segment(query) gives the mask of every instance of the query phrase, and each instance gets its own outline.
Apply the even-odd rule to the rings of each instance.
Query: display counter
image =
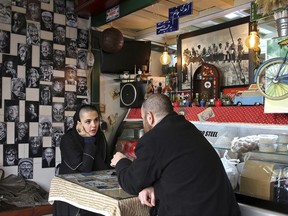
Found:
[[[277,135],[284,135],[288,137],[288,114],[265,114],[263,106],[224,106],[222,107],[178,107],[173,109],[178,113],[183,115],[199,129],[219,154],[220,158],[227,151],[229,156],[233,159],[238,159],[240,163],[236,165],[239,176],[235,192],[236,196],[244,215],[257,215],[266,216],[273,212],[273,215],[288,215],[288,153],[287,144],[283,144],[284,148],[275,148],[271,149],[263,148],[259,148],[259,140],[258,138],[260,134]],[[129,156],[133,156],[131,149],[131,142],[135,147],[138,138],[134,136],[136,130],[141,129],[141,109],[131,108],[126,115],[121,134],[118,138],[117,147]],[[237,139],[243,138],[244,141],[251,137],[255,137],[255,148],[242,150],[232,148],[232,143],[236,143]],[[200,115],[209,111],[209,117],[205,119]]]

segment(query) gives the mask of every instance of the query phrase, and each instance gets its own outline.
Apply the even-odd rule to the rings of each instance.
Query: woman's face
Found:
[[[98,130],[100,122],[99,116],[97,112],[95,111],[88,111],[90,112],[85,112],[81,114],[80,115],[80,120],[86,132],[91,136],[95,136]]]

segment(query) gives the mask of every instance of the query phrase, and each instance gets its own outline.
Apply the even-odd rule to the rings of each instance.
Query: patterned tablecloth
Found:
[[[113,170],[77,174],[69,175],[64,175],[56,176],[52,179],[49,194],[49,201],[52,205],[54,201],[63,201],[71,204],[77,207],[108,216],[149,216],[149,208],[140,204],[138,198],[123,191],[118,184],[117,177],[113,174]]]

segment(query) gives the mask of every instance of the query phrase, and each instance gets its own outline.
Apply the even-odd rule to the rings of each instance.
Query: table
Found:
[[[54,201],[63,201],[73,205],[79,208],[109,216],[149,216],[149,207],[142,205],[136,196],[128,194],[120,187],[114,170],[105,170],[103,171],[99,171],[88,173],[83,173],[60,175],[53,177],[50,188],[48,200],[52,205]]]

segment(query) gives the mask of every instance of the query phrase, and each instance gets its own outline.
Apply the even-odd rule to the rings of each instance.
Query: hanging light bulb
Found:
[[[165,44],[163,53],[160,57],[160,61],[162,65],[166,65],[170,64],[171,60],[171,58],[169,54],[168,55],[168,50],[166,42]]]
[[[258,31],[257,24],[255,21],[254,23],[250,25],[252,26],[251,28],[250,35],[246,38],[245,43],[246,45],[249,49],[253,49],[254,51],[259,50],[260,38],[258,34]]]

